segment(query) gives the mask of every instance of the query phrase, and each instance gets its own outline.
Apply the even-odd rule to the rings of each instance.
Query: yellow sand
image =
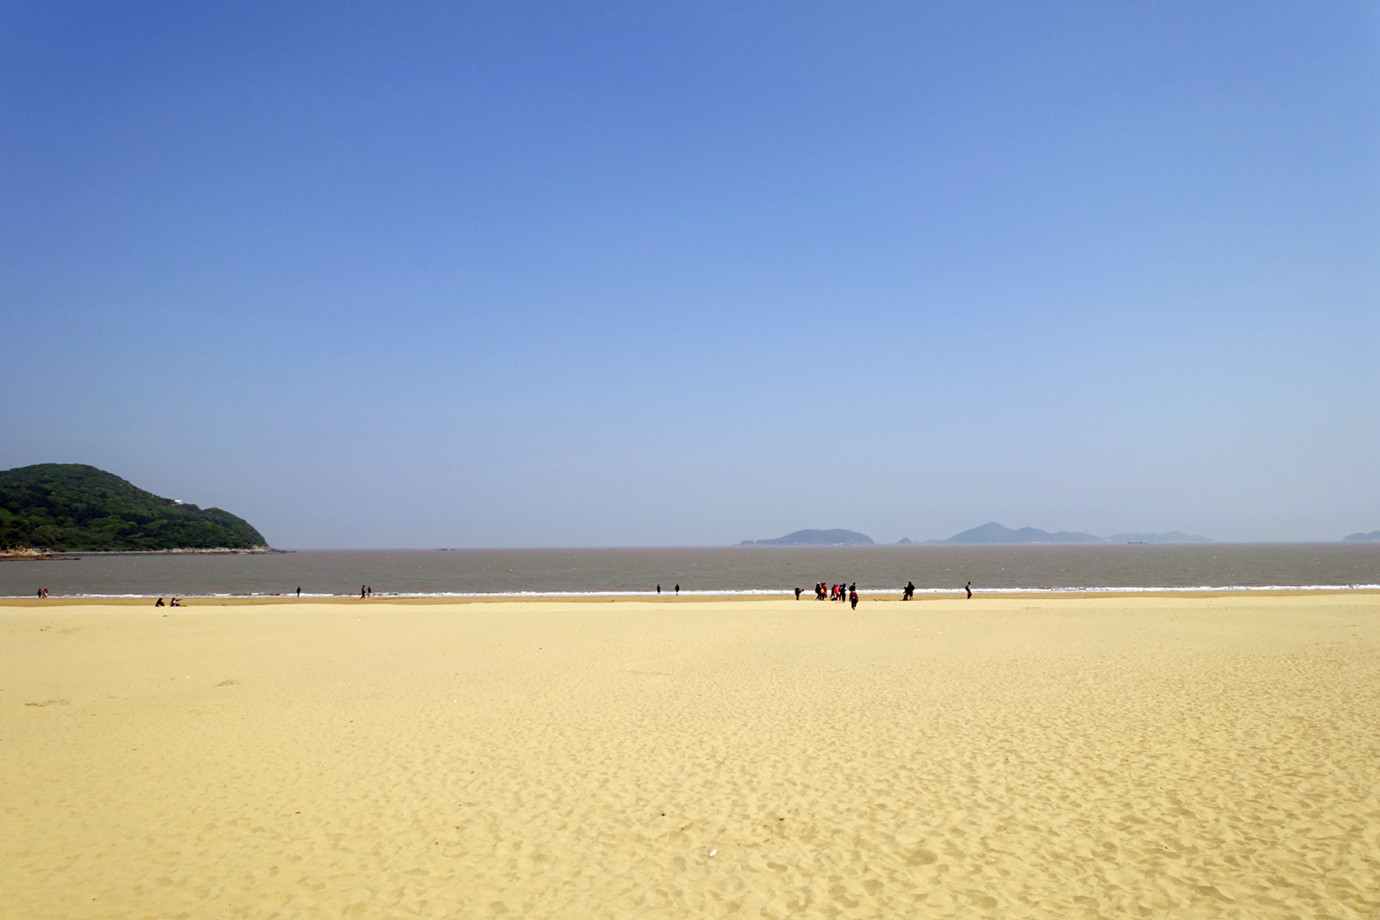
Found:
[[[16,603],[0,609],[0,918],[400,918],[971,917],[1376,918],[1380,903],[1380,594],[1291,595],[1017,597],[863,602],[857,612],[810,600],[414,604],[373,601],[182,607]]]

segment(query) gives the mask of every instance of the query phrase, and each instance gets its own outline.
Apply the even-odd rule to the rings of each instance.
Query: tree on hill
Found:
[[[263,535],[242,519],[219,508],[203,509],[149,493],[114,475],[91,466],[79,464],[41,464],[0,472],[0,548],[39,547],[57,551],[112,551],[186,549],[251,549],[268,547]]]

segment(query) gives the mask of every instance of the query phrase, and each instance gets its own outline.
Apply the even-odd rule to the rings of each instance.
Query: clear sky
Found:
[[[9,0],[0,14],[0,380],[0,470],[40,462],[89,462],[161,495],[240,513],[280,548],[717,545],[809,527],[858,529],[880,542],[941,538],[985,522],[1099,533],[1180,530],[1224,540],[1331,540],[1380,527],[1380,14],[1375,2],[1130,2],[96,3]]]

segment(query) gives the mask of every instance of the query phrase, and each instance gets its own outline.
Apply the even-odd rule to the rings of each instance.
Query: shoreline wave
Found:
[[[728,597],[794,597],[794,588],[757,589],[682,589],[681,593],[638,590],[511,591],[507,592],[374,592],[368,599],[361,599],[355,593],[340,594],[302,593],[301,600],[349,600],[509,599],[572,599],[595,598],[657,599]],[[1323,592],[1380,591],[1380,584],[1357,584],[1335,585],[1318,584],[1314,585],[1209,585],[1187,586],[1047,586],[978,588],[973,596],[1011,596],[1041,594],[1149,594]],[[298,600],[294,593],[199,593],[186,592],[175,596],[193,599],[255,600]],[[51,596],[47,599],[57,604],[64,600],[127,600],[152,599],[161,595],[138,593],[111,594],[103,593],[75,593]],[[963,588],[917,588],[914,595],[933,598],[962,596]],[[899,589],[889,588],[859,588],[862,598],[899,596]],[[0,600],[33,600],[33,595],[2,595]],[[800,596],[801,601],[814,601],[813,595],[807,592]]]

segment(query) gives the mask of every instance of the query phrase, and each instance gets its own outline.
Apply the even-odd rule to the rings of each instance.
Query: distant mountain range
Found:
[[[870,545],[875,542],[864,534],[842,529],[819,530],[815,528],[797,531],[776,539],[746,540],[738,545],[821,546],[858,545]]]
[[[1210,543],[1214,541],[1206,537],[1178,532],[1158,533],[1124,533],[1103,537],[1081,532],[1051,532],[1029,527],[1013,530],[995,522],[990,522],[935,543],[950,545],[1019,544],[1096,544],[1119,543]]]
[[[941,540],[929,540],[919,543],[903,537],[896,545],[992,545],[1047,544],[1198,544],[1217,542],[1212,538],[1175,531],[1160,533],[1120,533],[1105,537],[1082,532],[1051,532],[1029,527],[1010,529],[997,522],[990,522]],[[864,534],[842,529],[819,530],[808,529],[797,531],[775,539],[746,540],[738,545],[777,546],[825,546],[874,545],[874,541]],[[1353,533],[1343,539],[1347,542],[1380,542],[1380,530],[1367,533]]]
[[[1210,538],[1178,532],[1158,533],[1125,533],[1104,537],[1081,532],[1050,532],[1028,527],[1012,530],[994,521],[941,540],[927,540],[923,545],[993,545],[1026,544],[1207,543],[1215,542]],[[739,544],[745,546],[813,546],[873,545],[874,541],[864,534],[842,529],[818,530],[808,529],[797,531],[776,539],[746,540]],[[1370,535],[1357,534],[1347,540],[1380,539],[1380,531]],[[914,545],[910,539],[902,538],[897,545]]]

